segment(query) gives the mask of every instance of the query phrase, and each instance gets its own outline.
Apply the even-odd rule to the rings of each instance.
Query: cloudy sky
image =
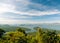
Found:
[[[0,24],[24,24],[33,23],[31,24],[40,23],[60,23],[60,0],[0,0]]]

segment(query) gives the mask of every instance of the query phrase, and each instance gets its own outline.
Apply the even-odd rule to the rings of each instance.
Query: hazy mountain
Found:
[[[40,27],[46,29],[59,30],[60,30],[60,24],[56,23],[51,23],[53,24],[47,23],[43,23],[45,24],[0,24],[0,28],[1,28],[7,31],[12,31],[16,30],[17,27],[22,27],[27,28],[33,30],[34,27]]]

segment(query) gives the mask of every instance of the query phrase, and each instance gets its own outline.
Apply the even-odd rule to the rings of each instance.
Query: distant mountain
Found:
[[[60,23],[50,23],[52,24],[48,23],[42,23],[44,24],[40,23],[42,24],[0,24],[0,28],[5,29],[3,30],[11,31],[16,30],[17,27],[21,27],[28,28],[32,30],[35,30],[32,28],[36,27],[40,27],[46,29],[59,30],[60,30]]]
[[[48,23],[43,23],[45,24],[17,24],[13,26],[25,27],[30,28],[31,28],[31,29],[35,27],[47,28],[49,29],[60,30],[60,23],[50,23],[52,24]]]

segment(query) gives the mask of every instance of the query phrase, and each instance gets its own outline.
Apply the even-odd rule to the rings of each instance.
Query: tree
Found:
[[[42,28],[37,28],[36,39],[38,42],[36,43],[43,43],[43,38],[42,37],[43,33]]]
[[[58,39],[58,37],[56,33],[56,31],[48,31],[44,34],[46,35],[43,35],[43,42],[46,43],[57,43]]]
[[[5,32],[4,30],[0,28],[0,39]]]
[[[22,28],[17,28],[17,31],[22,32],[26,35],[27,35],[24,29]]]
[[[4,35],[5,40],[3,39],[5,42],[6,43],[27,43],[27,41],[26,37],[24,33],[17,31],[13,31],[15,32],[7,32],[5,36]]]

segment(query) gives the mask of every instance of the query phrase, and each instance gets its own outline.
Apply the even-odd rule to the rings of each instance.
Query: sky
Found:
[[[60,0],[0,0],[0,24],[33,24],[46,23],[60,23]]]

